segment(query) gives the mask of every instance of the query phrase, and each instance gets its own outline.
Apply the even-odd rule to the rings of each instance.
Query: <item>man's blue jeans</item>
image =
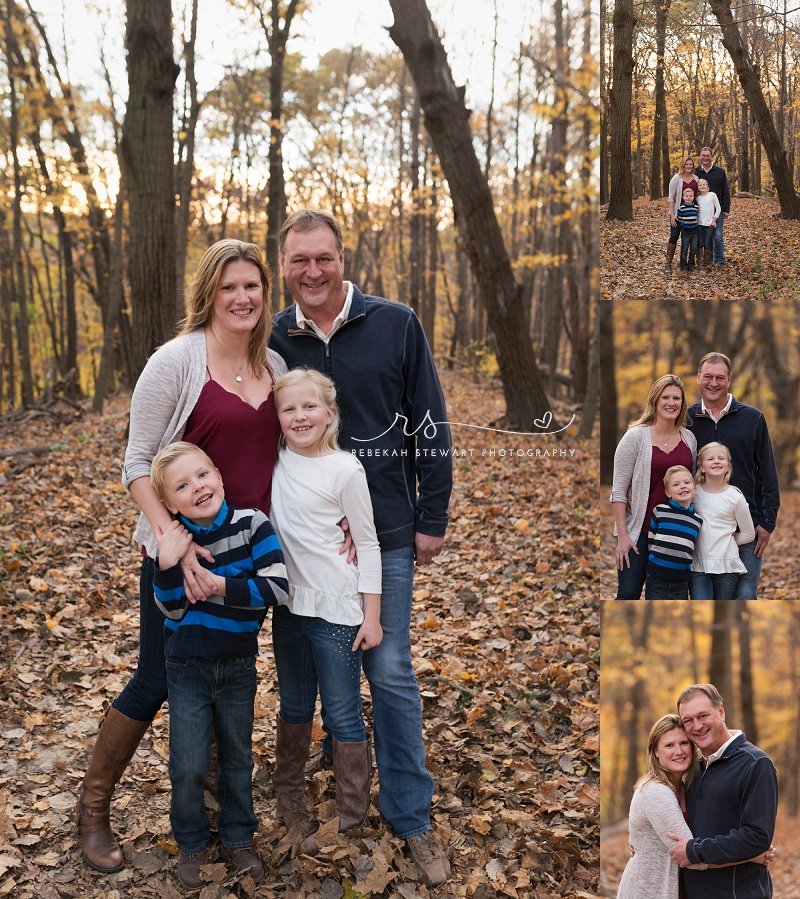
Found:
[[[718,218],[716,226],[714,230],[713,239],[713,249],[714,263],[717,265],[724,265],[725,260],[724,253],[723,229],[725,218],[724,214],[721,213]]]
[[[360,688],[362,651],[351,651],[359,627],[334,624],[320,618],[295,615],[285,606],[278,606],[273,611],[272,631],[274,652],[280,695],[280,716],[286,723],[297,725],[312,722],[318,690],[323,704],[326,729],[338,742],[359,742],[367,739],[362,715]]]
[[[757,558],[754,554],[756,539],[748,543],[739,546],[739,556],[748,571],[745,575],[740,573],[733,599],[757,599],[758,585],[761,570],[762,558]]]
[[[151,721],[167,699],[168,690],[165,663],[164,636],[164,617],[154,600],[153,586],[154,560],[143,556],[140,574],[140,597],[139,658],[135,673],[112,704],[114,708],[127,717],[140,722]]]
[[[427,770],[422,734],[422,709],[420,695],[412,664],[410,631],[413,585],[414,549],[410,546],[382,552],[382,580],[381,621],[383,636],[381,644],[363,653],[362,664],[370,686],[373,713],[375,750],[380,784],[379,808],[397,837],[403,839],[431,830],[430,809],[435,784]],[[331,752],[328,738],[324,747],[330,757]],[[328,711],[323,708],[323,725]]]
[[[228,848],[250,847],[258,824],[253,805],[252,786],[252,737],[256,688],[256,658],[252,656],[238,659],[168,658],[166,664],[169,688],[170,734],[169,774],[172,786],[171,824],[175,842],[184,853],[198,853],[208,844],[210,825],[204,802],[204,779],[210,763],[209,729],[214,725],[220,769],[217,790],[219,806],[218,829],[222,845]]]

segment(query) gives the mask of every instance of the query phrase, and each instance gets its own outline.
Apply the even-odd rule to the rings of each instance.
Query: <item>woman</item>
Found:
[[[153,600],[153,575],[156,546],[155,534],[170,525],[171,515],[159,501],[150,483],[150,465],[158,449],[182,438],[203,448],[220,470],[230,504],[269,512],[272,474],[278,451],[280,428],[272,396],[273,380],[287,371],[283,359],[267,348],[272,319],[267,305],[273,277],[255,245],[226,239],[209,247],[186,294],[188,313],[181,334],[155,352],[143,370],[132,396],[129,440],[122,478],[142,512],[134,536],[143,551],[140,581],[140,655],[136,672],[108,710],[102,722],[76,808],[77,827],[85,860],[92,868],[106,873],[121,870],[124,858],[108,823],[112,793],[146,730],[167,697],[162,614]],[[213,592],[213,583],[199,563],[194,548],[181,560],[188,594],[198,601]],[[254,868],[254,859],[243,859],[244,867]]]
[[[696,438],[687,428],[687,405],[682,382],[676,375],[668,374],[656,380],[650,390],[643,415],[632,424],[618,445],[615,455],[611,501],[613,506],[617,539],[616,562],[618,573],[618,590],[616,599],[639,599],[645,582],[647,561],[647,537],[650,519],[655,505],[668,502],[662,480],[670,466],[681,465],[692,471],[696,452]]]
[[[669,212],[671,230],[666,253],[666,271],[669,276],[672,271],[672,263],[680,233],[680,228],[675,214],[682,201],[684,191],[687,187],[692,189],[696,198],[698,191],[698,184],[694,172],[695,166],[692,157],[686,157],[679,172],[674,175],[670,182],[668,194]]]
[[[685,790],[692,782],[696,749],[686,734],[680,716],[670,713],[657,720],[650,731],[644,775],[636,783],[629,813],[629,841],[633,852],[622,875],[616,899],[679,899],[679,869],[668,853],[674,843],[668,833],[692,839],[691,820],[687,823]],[[768,865],[775,854],[771,847],[768,852],[747,861]],[[724,865],[697,864],[689,867],[702,870],[712,867],[728,867]]]

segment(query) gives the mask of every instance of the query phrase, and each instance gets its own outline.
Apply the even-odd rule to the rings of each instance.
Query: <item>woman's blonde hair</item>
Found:
[[[685,169],[685,165],[687,161],[692,162],[692,173],[694,173],[696,167],[692,156],[688,156],[683,159],[680,170],[680,173],[683,173]]]
[[[679,729],[685,732],[685,728],[679,715],[673,713],[662,716],[654,723],[649,734],[644,775],[636,782],[634,790],[651,781],[656,781],[664,784],[675,790],[667,772],[656,755],[660,739],[666,733],[673,729]],[[688,787],[691,783],[694,775],[694,763],[696,759],[696,748],[690,740],[691,763],[683,779],[684,786]]]
[[[670,386],[677,386],[681,392],[681,409],[675,423],[678,428],[685,428],[690,425],[684,388],[681,379],[673,374],[666,374],[655,381],[651,387],[648,395],[643,413],[640,418],[631,423],[630,427],[641,425],[650,425],[655,420],[657,413],[657,401],[665,389]]]
[[[296,368],[278,378],[273,387],[276,409],[280,412],[279,394],[282,389],[307,382],[311,383],[315,389],[320,402],[333,415],[320,441],[320,450],[324,453],[340,450],[337,438],[340,421],[339,409],[336,399],[336,388],[334,382],[327,376],[314,369],[306,368]],[[285,438],[281,437],[281,441],[285,446]]]
[[[696,461],[696,471],[695,480],[697,484],[702,484],[706,482],[706,475],[701,469],[704,457],[707,451],[713,448],[719,448],[724,450],[729,464],[729,468],[723,479],[724,484],[728,485],[732,472],[732,457],[729,449],[719,442],[714,441],[705,445],[698,451]]]
[[[181,332],[183,334],[205,329],[212,321],[215,300],[225,266],[229,263],[241,260],[255,265],[259,271],[263,300],[262,311],[258,321],[250,333],[247,354],[250,368],[257,377],[265,370],[272,374],[267,352],[267,346],[272,327],[270,301],[273,276],[271,270],[262,258],[259,248],[254,244],[232,239],[225,239],[215,243],[204,254],[199,264],[193,280],[187,287],[185,297],[187,312]]]

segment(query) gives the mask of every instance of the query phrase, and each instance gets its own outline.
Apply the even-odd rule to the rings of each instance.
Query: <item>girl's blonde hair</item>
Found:
[[[150,478],[152,487],[160,500],[165,501],[166,497],[165,483],[167,468],[179,458],[194,452],[201,457],[205,463],[216,471],[218,471],[213,461],[206,452],[196,445],[185,441],[176,441],[164,447],[157,453],[152,462]]]
[[[186,289],[185,298],[187,313],[181,332],[183,334],[205,329],[211,325],[216,297],[225,266],[230,262],[243,261],[253,264],[258,270],[262,289],[262,309],[260,317],[250,333],[247,352],[249,366],[257,377],[265,370],[273,375],[268,359],[267,346],[272,327],[270,301],[273,276],[270,268],[263,260],[259,248],[254,244],[232,239],[216,241],[203,255],[193,279]]]
[[[648,782],[655,781],[663,783],[675,792],[675,788],[671,781],[667,772],[656,755],[660,739],[666,733],[673,729],[679,729],[685,732],[683,723],[679,715],[673,713],[662,716],[654,723],[649,734],[644,775],[635,784],[634,790]],[[683,775],[683,781],[686,788],[691,784],[694,774],[694,764],[697,754],[694,744],[690,742],[691,763],[686,774]]]
[[[650,425],[655,420],[657,413],[656,409],[658,399],[666,388],[670,386],[679,387],[681,394],[681,410],[674,424],[680,429],[689,427],[688,412],[684,388],[681,379],[673,374],[666,374],[655,381],[651,387],[648,395],[643,413],[640,418],[631,423],[630,427],[641,425]]]
[[[729,469],[725,474],[723,480],[724,484],[728,485],[732,472],[732,459],[730,451],[727,447],[720,443],[715,441],[704,445],[698,452],[696,460],[696,471],[695,480],[697,484],[702,484],[706,482],[706,475],[701,469],[704,457],[707,451],[713,448],[719,448],[724,450],[729,464]]]
[[[334,382],[327,376],[314,369],[308,368],[296,368],[278,378],[273,387],[273,391],[276,409],[280,410],[279,401],[279,394],[282,389],[307,382],[312,384],[322,405],[331,413],[332,417],[320,441],[320,450],[324,453],[340,450],[337,437],[340,421],[340,416],[336,396],[336,388]],[[281,442],[285,446],[285,439],[282,435]]]

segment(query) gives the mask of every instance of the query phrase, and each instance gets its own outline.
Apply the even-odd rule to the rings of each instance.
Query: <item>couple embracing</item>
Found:
[[[632,854],[621,879],[616,899],[732,899],[769,899],[773,894],[768,866],[775,854],[771,845],[776,821],[778,787],[775,767],[768,755],[746,739],[744,732],[728,729],[722,697],[712,684],[695,684],[684,689],[677,702],[678,714],[665,715],[654,724],[649,737],[645,773],[635,786],[629,817],[629,837]]]

